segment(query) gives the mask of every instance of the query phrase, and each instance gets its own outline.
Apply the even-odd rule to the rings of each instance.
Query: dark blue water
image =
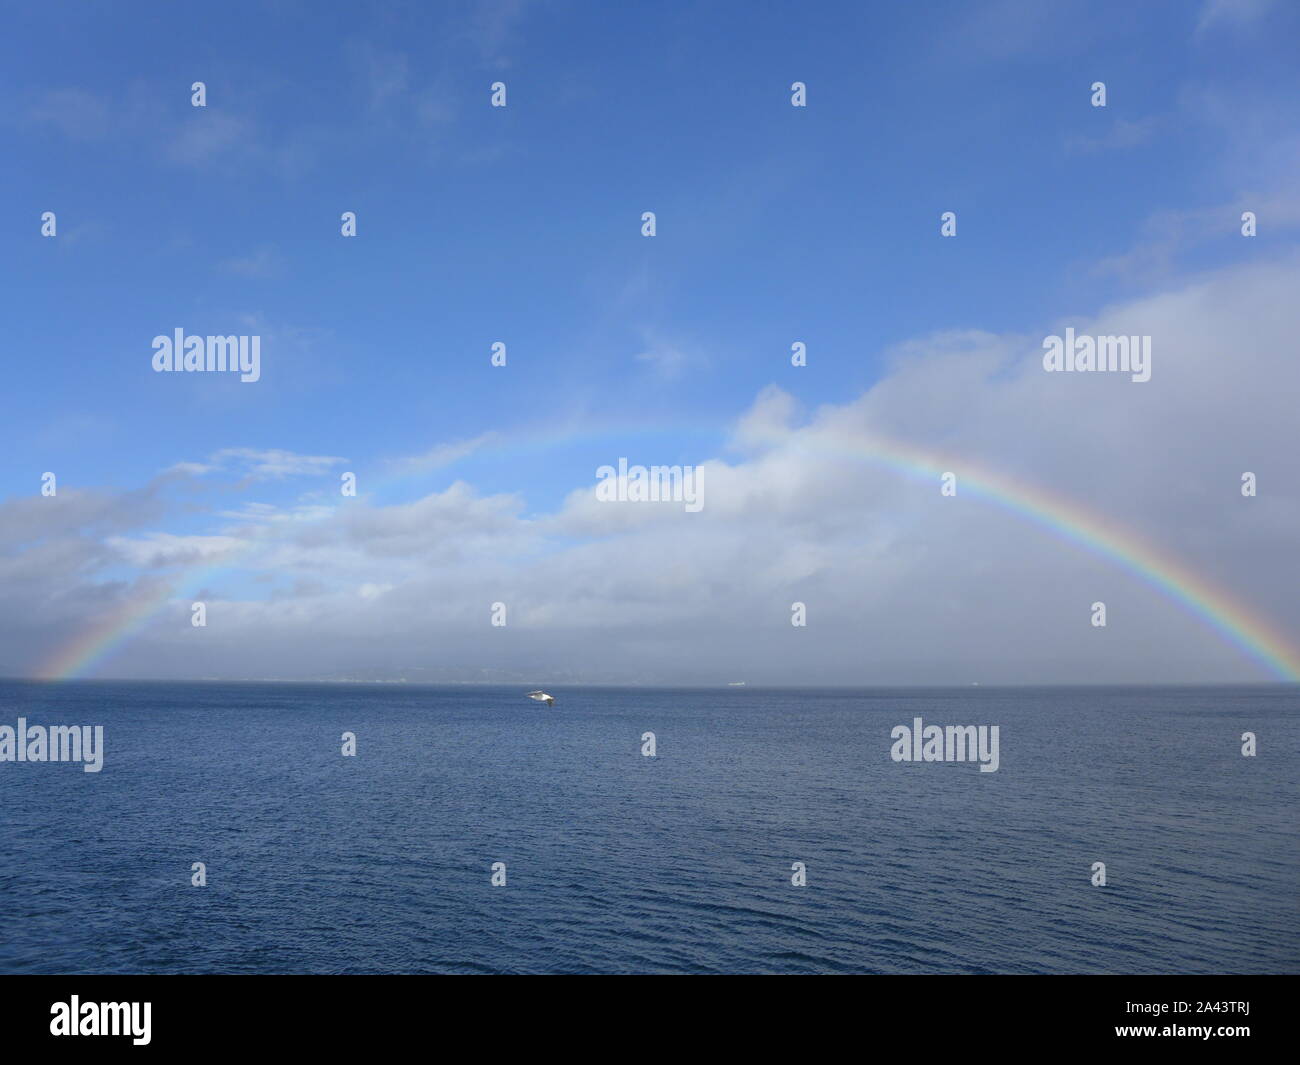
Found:
[[[1297,836],[1300,694],[1294,689],[1058,689],[817,692],[559,689],[553,710],[526,700],[519,688],[368,686],[1,683],[0,724],[103,724],[106,762],[98,775],[69,764],[0,763],[0,972],[1123,972],[1232,973],[1300,970],[1300,851]],[[999,724],[1001,769],[981,774],[973,764],[898,764],[889,759],[890,729],[919,715],[929,724]],[[1240,734],[1258,734],[1259,756],[1242,758]],[[357,733],[358,757],[340,756],[342,732]],[[640,755],[641,734],[656,732],[658,758]],[[791,862],[806,862],[808,886],[791,886]],[[1108,886],[1091,886],[1092,862],[1106,862]],[[490,885],[491,863],[506,862],[507,886]],[[208,886],[190,886],[194,861],[206,863]]]

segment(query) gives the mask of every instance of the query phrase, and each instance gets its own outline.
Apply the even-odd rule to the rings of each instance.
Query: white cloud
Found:
[[[25,119],[32,124],[52,126],[70,139],[78,141],[102,140],[112,136],[117,115],[107,99],[82,89],[68,87],[49,90],[39,95],[28,108]]]
[[[492,431],[470,439],[435,446],[422,454],[401,458],[393,461],[391,465],[398,474],[412,474],[428,472],[446,467],[498,441],[501,435]]]
[[[687,353],[678,345],[662,341],[655,341],[634,356],[637,361],[648,364],[657,375],[668,380],[679,378],[689,359]]]
[[[167,150],[169,158],[174,162],[191,166],[202,166],[208,164],[215,158],[236,149],[251,150],[256,146],[256,132],[253,123],[241,117],[206,108],[196,108],[178,128]]]
[[[245,541],[230,536],[206,536],[198,535],[182,536],[161,532],[154,532],[138,538],[112,537],[107,542],[127,562],[138,567],[148,569],[211,563],[219,560],[246,546]]]
[[[1101,134],[1094,136],[1076,134],[1067,137],[1065,143],[1066,151],[1071,153],[1086,154],[1109,150],[1119,150],[1138,146],[1148,142],[1156,130],[1159,124],[1156,118],[1149,116],[1144,118],[1130,120],[1121,118],[1116,120]]]
[[[859,397],[807,411],[782,389],[766,388],[736,417],[730,457],[705,462],[705,509],[595,502],[593,483],[577,486],[556,512],[531,516],[522,494],[483,495],[464,483],[394,506],[360,498],[280,521],[247,506],[248,528],[198,536],[148,532],[82,533],[107,512],[117,521],[134,507],[82,504],[57,528],[32,507],[0,506],[0,545],[39,529],[45,541],[17,582],[0,581],[0,617],[40,617],[47,635],[136,594],[130,585],[99,585],[94,576],[129,557],[141,565],[203,564],[252,540],[239,566],[268,576],[275,590],[261,600],[226,588],[221,640],[181,642],[166,622],[145,631],[114,664],[124,675],[326,676],[343,662],[381,669],[394,659],[469,679],[488,667],[622,681],[876,684],[1269,679],[1242,651],[1115,561],[972,489],[971,471],[987,470],[1059,497],[1230,592],[1294,639],[1300,616],[1293,592],[1294,530],[1300,526],[1300,458],[1295,447],[1293,398],[1300,393],[1300,364],[1291,356],[1300,327],[1300,258],[1236,267],[1019,337],[968,331],[922,337],[891,352],[893,370]],[[1081,332],[1152,335],[1154,372],[1144,385],[1120,375],[1043,373],[1039,340],[1067,324]],[[220,459],[274,476],[329,471],[337,459],[234,448]],[[934,470],[908,467],[909,448],[958,473],[958,497],[942,497]],[[1088,607],[1098,598],[1108,604],[1109,628],[1092,629]],[[789,626],[790,603],[808,604],[808,629]],[[18,672],[30,638],[11,644],[7,669]],[[1240,473],[1258,474],[1260,496],[1240,496]],[[494,601],[509,605],[507,629],[488,625]]]
[[[247,277],[262,279],[276,276],[280,271],[280,260],[274,249],[268,245],[262,245],[245,256],[225,260],[219,265],[227,272]]]
[[[239,469],[256,479],[278,479],[291,476],[313,476],[325,474],[347,460],[341,457],[304,455],[280,449],[229,448],[217,452],[209,459],[213,466]]]
[[[1204,0],[1198,17],[1197,26],[1198,34],[1218,26],[1240,27],[1252,25],[1264,17],[1274,6],[1274,0]]]

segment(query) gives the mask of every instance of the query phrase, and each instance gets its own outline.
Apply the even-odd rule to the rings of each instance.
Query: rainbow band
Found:
[[[947,458],[893,441],[876,438],[822,449],[868,461],[915,479],[937,482],[945,472],[956,472],[960,494],[973,494],[1123,568],[1208,625],[1221,636],[1287,683],[1300,681],[1300,652],[1265,619],[1253,615],[1250,609],[1176,560],[1161,554],[1135,534],[1108,527],[1102,518],[1085,512],[1081,507],[1038,486],[1031,488],[1006,475],[989,472],[964,459]]]
[[[1115,530],[1071,501],[1056,497],[1041,487],[1022,485],[1010,477],[977,468],[970,461],[947,458],[891,440],[854,438],[851,443],[809,448],[868,461],[907,476],[935,481],[948,470],[958,474],[959,494],[981,498],[1123,568],[1202,621],[1229,642],[1285,682],[1300,682],[1300,652],[1250,609],[1170,557],[1162,555],[1136,535]],[[229,555],[216,563],[196,568],[183,577],[180,588],[168,588],[127,605],[99,626],[60,649],[40,675],[56,680],[73,679],[99,663],[124,644],[186,587],[201,587],[206,577],[230,565]],[[245,552],[263,541],[252,541]]]

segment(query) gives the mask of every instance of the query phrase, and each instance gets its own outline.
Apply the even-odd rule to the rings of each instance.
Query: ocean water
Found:
[[[554,709],[526,700],[523,688],[326,684],[0,683],[0,725],[103,724],[104,770],[85,774],[79,765],[0,762],[0,973],[662,972],[667,973],[1293,973],[1300,969],[1300,783],[1300,691],[1292,687],[803,691],[556,688]],[[1001,768],[984,774],[973,764],[892,762],[890,730],[919,716],[928,724],[998,724]],[[1242,732],[1258,734],[1258,756],[1241,756]],[[357,734],[357,757],[340,755],[342,732]],[[207,887],[190,886],[193,862],[206,863]],[[1108,885],[1092,887],[1089,868],[1105,861]],[[643,732],[656,733],[657,758],[641,756]],[[491,863],[506,862],[506,886],[491,886]],[[794,861],[806,863],[807,887],[790,884]]]

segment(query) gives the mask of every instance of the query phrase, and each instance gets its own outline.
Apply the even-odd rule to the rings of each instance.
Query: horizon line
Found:
[[[554,688],[591,688],[684,690],[745,689],[773,691],[817,691],[890,689],[947,690],[1035,688],[1300,688],[1300,681],[1280,680],[1245,681],[1025,681],[925,683],[892,683],[798,684],[731,682],[659,683],[570,681],[543,682]],[[0,676],[0,683],[18,683],[44,685],[88,684],[265,684],[406,686],[412,688],[481,687],[521,687],[538,681],[419,681],[374,679],[284,678],[172,678],[158,677],[62,678],[35,676]]]

